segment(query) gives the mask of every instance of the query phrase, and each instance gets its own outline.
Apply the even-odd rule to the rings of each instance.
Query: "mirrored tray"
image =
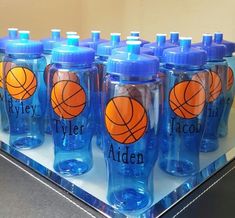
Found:
[[[106,177],[105,163],[102,152],[94,143],[93,149],[94,159],[94,165],[91,171],[84,175],[76,177],[64,177],[54,171],[53,166],[53,144],[51,136],[47,135],[44,144],[37,148],[30,150],[18,150],[13,148],[8,145],[9,135],[0,131],[0,149],[9,154],[23,163],[69,192],[107,217],[127,217],[127,215],[119,212],[109,204],[106,199],[107,184]],[[200,170],[196,175],[189,177],[175,177],[167,174],[160,170],[157,163],[155,166],[154,171],[154,200],[151,206],[135,216],[142,217],[158,217],[166,211],[203,182],[215,173],[222,167],[232,160],[235,156],[235,110],[233,110],[230,117],[229,134],[226,138],[220,140],[220,146],[218,150],[214,152],[200,154]]]

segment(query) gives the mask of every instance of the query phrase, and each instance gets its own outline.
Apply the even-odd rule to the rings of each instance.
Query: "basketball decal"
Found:
[[[176,84],[171,90],[169,94],[169,103],[171,108],[177,116],[182,117],[180,118],[191,119],[196,117],[203,111],[205,104],[206,98],[206,94],[205,90],[203,86],[200,82],[191,80],[189,81],[184,81]]]
[[[124,96],[118,96],[120,97],[115,97],[110,100],[107,105],[105,111],[105,120],[106,128],[112,139],[118,142],[118,143],[127,144],[135,143],[137,141],[145,134],[147,128],[148,120],[147,114],[145,109],[140,102],[132,98]]]
[[[53,84],[54,84],[60,81],[64,80],[73,81],[79,83],[79,80],[76,74],[76,73],[71,72],[67,71],[56,71],[53,76],[53,82],[52,80]]]
[[[234,78],[233,71],[230,66],[229,68],[228,66],[227,75],[227,88],[226,86],[227,90],[230,90],[232,87],[234,82]]]
[[[0,88],[3,88],[3,79],[5,74],[12,68],[13,68],[14,64],[10,62],[0,62]]]
[[[86,103],[86,94],[83,88],[76,82],[63,80],[58,82],[53,86],[51,93],[51,104],[54,111],[58,116],[64,119],[72,119],[78,116],[84,110]]]
[[[11,97],[17,100],[25,100],[29,98],[35,93],[37,86],[37,79],[35,74],[30,69],[22,67],[14,67],[8,71],[5,78],[6,82],[6,88],[8,92]]]
[[[209,91],[208,102],[212,102],[218,98],[222,91],[222,82],[218,74],[212,71],[211,70],[208,74],[209,76],[208,80],[209,84]],[[192,79],[199,82],[205,87],[206,79],[206,74],[203,72],[194,75]]]

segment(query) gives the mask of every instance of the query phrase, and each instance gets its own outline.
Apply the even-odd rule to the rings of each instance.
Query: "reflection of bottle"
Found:
[[[199,150],[205,125],[206,111],[205,109],[206,105],[208,71],[206,69],[204,65],[206,62],[206,52],[202,50],[191,47],[191,38],[180,38],[180,47],[170,48],[163,51],[163,58],[165,62],[162,80],[164,92],[163,97],[163,110],[164,112],[159,121],[160,125],[160,150],[159,163],[161,168],[168,173],[178,176],[185,176],[193,174],[199,170]],[[205,84],[192,79],[199,73],[204,74]]]
[[[6,44],[11,41],[17,39],[18,31],[18,29],[14,28],[9,28],[8,31],[8,36],[0,39],[0,129],[7,132],[9,129],[9,123],[7,117],[6,111],[4,105],[4,95],[3,84],[4,84],[3,80],[4,76],[3,77],[4,73],[3,71],[7,71],[10,69],[8,69],[10,65],[11,64],[3,62],[3,60],[5,53]]]
[[[47,84],[48,76],[48,71],[50,67],[51,61],[51,53],[53,48],[59,44],[59,42],[61,42],[60,34],[61,30],[59,29],[51,29],[51,36],[50,38],[42,39],[41,41],[43,44],[43,54],[46,59],[47,63],[47,65],[44,71],[44,79],[46,84]],[[51,134],[51,129],[49,115],[49,108],[47,107],[45,118],[45,131],[46,133]]]
[[[9,71],[5,72],[5,102],[10,128],[10,144],[18,148],[32,148],[41,145],[44,140],[44,120],[46,101],[46,88],[43,77],[43,72],[46,65],[46,59],[42,56],[43,48],[42,42],[29,40],[29,31],[19,31],[19,40],[14,40],[8,43],[6,47],[6,55],[3,62],[9,63]]]
[[[108,193],[107,197],[110,204],[125,212],[132,212],[143,208],[151,204],[153,196],[153,180],[152,176],[154,164],[157,158],[158,146],[156,139],[158,127],[159,103],[159,83],[155,76],[158,69],[158,59],[154,57],[146,55],[140,55],[140,42],[136,41],[129,41],[128,44],[127,52],[113,55],[109,58],[107,68],[107,75],[105,76],[102,103],[103,116],[105,125],[103,138],[104,154],[107,165],[108,173]]]
[[[166,42],[166,34],[156,34],[156,42],[150,43],[149,44],[145,44],[144,47],[152,49],[155,56],[159,58],[160,62],[161,65],[163,62],[163,57],[162,59],[163,53],[163,51],[168,48],[176,47],[176,45],[174,44],[168,43],[170,42]]]
[[[214,41],[219,44],[222,44],[226,46],[225,54],[225,58],[228,63],[227,80],[226,90],[225,95],[225,106],[223,114],[221,120],[219,128],[219,135],[220,137],[224,137],[227,135],[228,131],[228,123],[230,111],[233,103],[235,91],[235,85],[234,81],[235,71],[235,56],[234,58],[233,53],[235,50],[235,43],[223,40],[223,34],[218,32],[214,34]]]
[[[98,44],[106,42],[108,42],[108,40],[100,38],[100,31],[96,31],[95,30],[91,31],[91,38],[89,38],[82,40],[79,42],[79,46],[92,48],[92,50],[93,48],[96,52]]]
[[[207,110],[207,117],[205,129],[203,136],[203,138],[200,149],[202,152],[206,152],[213,151],[217,149],[219,145],[218,140],[218,130],[225,104],[225,99],[227,79],[227,63],[224,59],[225,53],[225,46],[220,44],[212,43],[213,39],[211,34],[204,34],[202,42],[194,45],[206,51],[207,53],[207,62],[206,66],[210,69],[209,78],[209,92]],[[202,81],[200,74],[196,78],[197,81]]]
[[[95,90],[96,96],[96,105],[97,103],[96,120],[98,121],[96,124],[96,143],[100,148],[102,147],[101,140],[101,135],[100,131],[101,127],[101,112],[100,108],[101,100],[101,95],[102,89],[103,79],[106,73],[106,69],[107,61],[112,52],[113,49],[121,47],[122,45],[120,42],[120,33],[111,33],[110,36],[110,41],[108,42],[102,43],[98,45],[97,50],[96,64],[98,69],[98,76],[95,83],[96,85],[96,92]]]
[[[97,75],[96,67],[93,65],[95,54],[94,50],[90,48],[78,47],[78,36],[68,36],[67,44],[60,47],[56,47],[52,52],[52,64],[49,70],[49,81],[48,86],[50,97],[52,134],[54,142],[54,169],[58,172],[67,176],[83,174],[90,170],[93,164],[91,145],[92,137],[94,133],[94,113],[95,115],[94,106],[94,82]]]

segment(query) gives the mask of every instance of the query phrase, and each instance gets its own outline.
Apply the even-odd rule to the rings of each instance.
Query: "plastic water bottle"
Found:
[[[46,59],[47,63],[47,65],[44,71],[44,79],[46,85],[48,81],[48,71],[50,67],[51,63],[51,57],[52,49],[56,46],[61,42],[61,38],[60,36],[61,30],[59,29],[51,29],[51,36],[50,38],[42,39],[41,41],[43,44],[43,54]],[[46,133],[51,134],[51,128],[49,114],[50,114],[49,109],[49,107],[47,107],[47,109],[45,117],[45,131]]]
[[[106,42],[108,42],[108,40],[100,38],[100,31],[94,30],[92,31],[91,32],[91,38],[88,38],[80,41],[79,44],[80,46],[87,47],[94,49],[96,52],[98,44]]]
[[[4,73],[3,71],[7,71],[9,67],[9,64],[4,62],[3,61],[4,56],[5,54],[5,50],[7,42],[17,39],[18,31],[18,29],[16,28],[8,28],[8,36],[0,39],[0,129],[3,131],[8,132],[9,130],[9,123],[7,117],[6,111],[4,105],[4,89],[3,84],[4,84],[3,80],[4,76],[3,77]]]
[[[55,48],[52,52],[52,64],[49,71],[49,89],[51,93],[49,97],[51,105],[51,116],[52,134],[54,142],[54,169],[58,172],[67,176],[73,176],[83,174],[90,170],[93,164],[92,152],[91,145],[92,137],[95,131],[94,127],[96,122],[94,118],[95,110],[95,105],[94,82],[97,75],[97,70],[93,63],[94,63],[95,53],[93,49],[84,47],[78,47],[79,41],[77,36],[68,36],[67,45]]]
[[[227,81],[225,96],[225,106],[219,128],[219,136],[221,137],[225,137],[228,133],[228,122],[230,113],[234,98],[235,90],[234,75],[235,77],[235,56],[233,56],[233,52],[235,51],[235,43],[224,40],[223,39],[223,33],[218,32],[214,34],[214,41],[219,44],[222,44],[226,46],[225,57],[226,61],[228,62]]]
[[[98,45],[96,55],[97,53],[96,61],[96,65],[98,69],[98,77],[96,81],[96,90],[97,98],[96,102],[97,106],[96,116],[96,120],[98,120],[97,125],[96,123],[97,128],[96,133],[96,143],[98,147],[102,148],[101,139],[100,128],[101,130],[101,112],[100,108],[101,100],[101,95],[102,89],[103,79],[106,73],[106,69],[107,61],[109,57],[112,53],[112,50],[116,48],[123,46],[120,42],[120,38],[121,34],[119,33],[111,33],[110,36],[110,41],[105,43],[102,43]]]
[[[204,34],[203,37],[202,42],[195,45],[198,47],[206,51],[207,53],[207,62],[206,66],[210,69],[209,78],[209,95],[207,101],[208,101],[207,108],[207,114],[205,130],[203,135],[203,139],[201,144],[200,151],[204,152],[208,152],[213,151],[217,149],[219,145],[218,138],[218,130],[221,120],[225,105],[225,100],[227,80],[227,63],[224,58],[225,54],[225,45],[213,43],[213,36],[210,34]],[[198,80],[202,81],[203,77],[202,79],[200,75],[198,75]]]
[[[7,43],[6,48],[6,55],[3,62],[9,63],[9,71],[6,71],[5,76],[5,91],[4,89],[6,110],[9,121],[10,131],[10,145],[11,145],[17,148],[22,148],[26,149],[35,147],[41,145],[44,141],[44,120],[46,100],[46,89],[43,77],[43,73],[46,66],[46,61],[42,54],[43,50],[43,46],[41,42],[35,41],[29,39],[29,31],[19,31],[19,40],[14,40]]]
[[[208,84],[208,78],[209,72],[205,66],[207,58],[206,52],[203,50],[191,47],[191,38],[180,38],[180,47],[169,48],[163,51],[164,67],[164,71],[162,71],[165,75],[162,79],[164,92],[162,106],[163,114],[160,118],[160,141],[159,164],[161,169],[170,174],[178,176],[187,176],[196,173],[199,169],[199,155],[200,145],[205,127],[207,112],[206,108],[207,104]],[[197,75],[203,75],[203,83],[197,80]]]
[[[156,141],[158,127],[159,107],[160,94],[159,81],[155,78],[159,63],[157,58],[149,55],[140,55],[140,46],[141,42],[129,41],[127,44],[127,52],[113,55],[108,59],[107,70],[107,74],[104,80],[104,85],[102,105],[104,127],[103,132],[103,139],[104,153],[108,174],[108,189],[107,198],[110,204],[122,211],[132,213],[148,206],[151,205],[153,198],[153,169],[158,153],[158,145]]]

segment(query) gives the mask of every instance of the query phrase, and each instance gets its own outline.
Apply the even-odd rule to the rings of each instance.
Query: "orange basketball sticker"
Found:
[[[84,89],[77,83],[73,81],[67,81],[63,80],[56,83],[52,89],[51,94],[51,104],[54,111],[58,116],[64,119],[72,119],[76,117],[80,114],[81,114],[85,107],[86,103],[86,95]]]
[[[209,84],[209,94],[208,98],[207,98],[209,102],[212,102],[218,98],[222,91],[222,82],[218,74],[212,71],[211,70],[208,74],[209,76],[208,80]],[[206,73],[205,75],[204,71],[193,76],[192,80],[194,80],[200,82],[205,88],[206,78]]]
[[[228,66],[227,75],[227,88],[226,86],[227,90],[230,90],[232,87],[234,82],[234,78],[233,71],[230,66],[229,68]]]
[[[191,80],[192,81],[184,81],[177,84],[171,89],[169,96],[169,103],[171,108],[177,116],[181,117],[182,118],[189,119],[197,117],[203,110],[205,105],[206,98],[206,94],[205,90],[203,86],[200,82]]]
[[[11,69],[10,69],[6,75],[6,79],[5,77],[6,83],[6,88],[8,92],[11,97],[17,100],[25,100],[29,98],[35,93],[37,86],[37,79],[35,74],[29,69],[22,67],[15,67]]]
[[[10,62],[0,62],[0,88],[3,88],[3,79],[5,74],[12,68],[13,68],[14,64]]]
[[[147,128],[148,120],[146,111],[144,107],[136,100],[132,98],[124,96],[116,97],[111,99],[108,103],[106,107],[105,114],[105,120],[106,128],[111,137],[116,141],[123,144],[129,144],[134,143],[140,139],[145,133]]]
[[[54,84],[60,81],[65,80],[73,81],[79,83],[79,79],[76,74],[77,73],[66,71],[56,71],[53,76],[53,84]]]

